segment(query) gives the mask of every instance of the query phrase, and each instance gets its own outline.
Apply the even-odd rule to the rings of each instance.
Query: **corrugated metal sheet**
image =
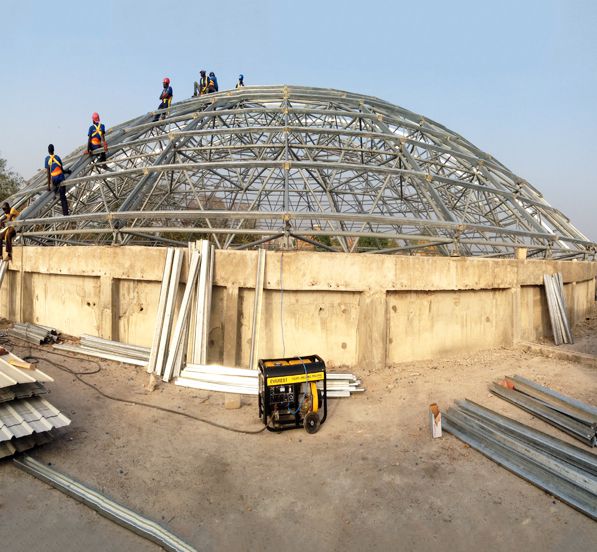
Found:
[[[11,401],[17,399],[28,398],[48,393],[47,391],[41,383],[35,382],[33,383],[18,384],[13,386],[0,389],[0,403]]]
[[[30,399],[22,399],[0,404],[0,442],[16,439],[37,433],[37,434],[49,431],[52,429],[66,426],[70,424],[70,420],[46,400],[42,398],[34,398]]]
[[[54,382],[53,378],[38,369],[27,370],[18,368],[10,364],[6,359],[13,358],[18,360],[22,360],[10,353],[7,355],[0,356],[0,388],[10,387],[18,384],[40,382]]]
[[[53,440],[53,436],[52,432],[45,432],[40,434],[34,434],[17,439],[14,439],[10,441],[0,442],[0,458],[11,456],[16,453],[28,450],[38,445],[42,445]]]

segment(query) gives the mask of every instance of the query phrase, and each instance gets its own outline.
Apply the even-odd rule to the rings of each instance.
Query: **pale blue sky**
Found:
[[[575,0],[429,1],[425,2],[330,0],[258,1],[97,1],[92,4],[78,1],[32,2],[2,2],[0,49],[3,108],[0,113],[0,155],[27,179],[41,166],[49,141],[64,155],[85,142],[91,112],[99,111],[108,127],[155,108],[163,75],[171,77],[176,101],[190,96],[199,68],[216,71],[221,89],[232,87],[240,71],[248,84],[295,84],[337,88],[374,95],[427,116],[447,126],[491,154],[542,191],[549,202],[561,209],[588,236],[597,241],[597,218],[594,214],[596,145],[593,134],[597,127],[597,2]]]

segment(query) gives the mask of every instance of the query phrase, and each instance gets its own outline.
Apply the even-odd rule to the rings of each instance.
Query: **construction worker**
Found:
[[[208,83],[208,79],[206,75],[206,71],[201,69],[200,74],[200,78],[199,82],[195,81],[194,84],[194,92],[193,96],[203,95],[207,93]]]
[[[100,153],[99,158],[100,162],[106,162],[106,153],[108,149],[107,143],[105,139],[105,128],[104,124],[100,123],[100,116],[96,111],[92,115],[92,124],[89,128],[88,133],[88,142],[86,154],[93,155],[93,151],[100,149],[103,143],[103,152]]]
[[[170,85],[170,80],[167,76],[163,80],[163,89],[159,97],[161,101],[160,106],[159,104],[158,109],[165,109],[169,108],[172,102],[173,92],[172,88]],[[165,114],[161,115],[157,113],[153,120],[154,122],[159,120],[161,117],[165,118]]]
[[[54,146],[49,143],[48,150],[49,155],[45,158],[45,167],[47,171],[47,181],[48,191],[50,191],[53,185],[55,199],[59,193],[62,210],[62,213],[65,217],[69,215],[68,205],[66,195],[66,189],[63,183],[65,179],[65,171],[67,174],[71,172],[63,168],[63,163],[60,157],[54,153]]]
[[[7,201],[2,204],[2,208],[4,215],[0,223],[0,227],[4,228],[0,233],[0,258],[3,258],[3,244],[6,240],[6,249],[7,257],[3,260],[12,261],[12,240],[16,233],[14,226],[5,227],[5,222],[13,221],[19,216],[20,212],[13,207],[12,209]]]
[[[235,87],[236,89],[241,88],[245,86],[244,81],[244,75],[242,74],[240,74],[238,80],[238,81]]]
[[[209,86],[213,88],[212,92],[217,92],[219,89],[218,82],[216,77],[213,71],[209,73],[209,82],[210,80]],[[207,92],[210,92],[209,88]]]

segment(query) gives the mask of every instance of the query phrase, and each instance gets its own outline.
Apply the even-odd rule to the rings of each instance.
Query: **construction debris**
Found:
[[[0,356],[0,459],[53,440],[53,429],[64,427],[70,424],[70,420],[48,401],[39,396],[48,393],[42,383],[54,381],[51,377],[33,366],[27,369],[19,368],[17,364],[29,364],[15,355],[4,350],[4,354]]]
[[[89,506],[103,516],[155,543],[164,549],[173,552],[196,552],[196,550],[156,522],[148,519],[106,497],[98,492],[47,466],[26,455],[14,460],[15,465],[24,471],[43,481],[73,498]]]
[[[593,519],[597,520],[597,459],[594,455],[483,407],[471,401],[456,401],[456,406],[450,408],[444,416],[443,428],[495,462],[582,512]]]
[[[564,295],[563,281],[561,273],[556,273],[552,275],[544,274],[544,283],[552,329],[555,345],[568,344],[574,343],[567,315],[566,305]]]
[[[13,327],[7,330],[7,334],[37,345],[41,345],[45,344],[58,342],[60,334],[58,330],[50,327],[28,323],[15,323]]]
[[[235,368],[211,365],[204,365],[188,364],[175,381],[176,385],[198,389],[235,394],[258,395],[258,383],[259,371],[248,369]],[[360,387],[361,382],[354,374],[346,373],[333,373],[327,372],[327,398],[334,398],[350,397],[352,393],[363,392],[364,388]],[[318,388],[323,389],[322,385],[318,383]]]
[[[502,381],[496,382],[490,385],[490,392],[519,407],[590,446],[595,446],[597,442],[597,408],[559,393],[520,376],[508,376]]]

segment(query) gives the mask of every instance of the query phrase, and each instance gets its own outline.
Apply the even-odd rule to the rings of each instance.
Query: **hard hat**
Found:
[[[166,76],[163,80],[164,85],[165,84],[168,84],[169,86],[170,82],[170,79],[167,77]]]
[[[204,69],[200,71],[201,76],[202,75],[205,75],[206,71],[206,69],[205,71]]]
[[[92,115],[92,120],[94,123],[98,123],[100,121],[100,117],[98,113],[96,112],[95,111]]]
[[[209,73],[210,78],[211,77],[214,77],[215,75],[213,71]]]

